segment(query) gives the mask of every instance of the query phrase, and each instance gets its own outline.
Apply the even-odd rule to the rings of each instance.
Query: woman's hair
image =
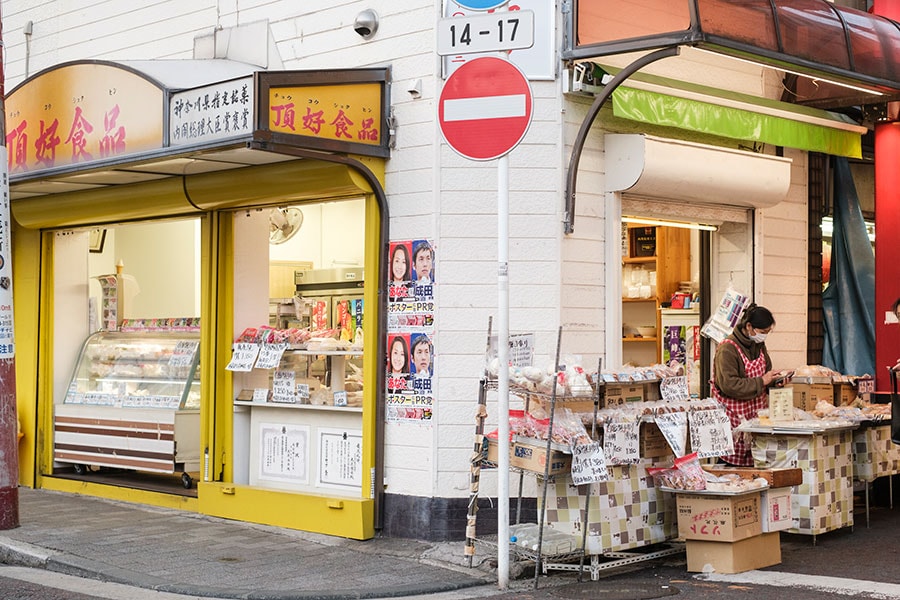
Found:
[[[399,335],[392,338],[388,351],[388,373],[392,372],[393,368],[391,357],[392,357],[394,346],[399,342],[402,348],[404,357],[404,364],[401,373],[409,373],[409,350],[405,338]]]
[[[775,325],[775,320],[772,314],[767,308],[752,303],[745,308],[739,323],[739,328],[745,327],[748,323],[755,329],[765,329]]]
[[[393,262],[398,252],[402,252],[404,256],[406,265],[405,268],[404,281],[411,279],[411,263],[409,253],[405,245],[401,244],[397,244],[391,254],[389,268],[391,275],[391,280],[393,280]]]

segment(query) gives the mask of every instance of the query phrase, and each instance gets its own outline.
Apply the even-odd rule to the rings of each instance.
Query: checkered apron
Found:
[[[768,396],[765,390],[758,396],[750,400],[736,400],[723,396],[716,385],[712,385],[713,397],[723,405],[730,419],[731,425],[733,430],[743,422],[756,417],[759,410],[768,408]],[[739,466],[754,466],[749,443],[749,436],[739,432],[733,431],[735,454],[720,457],[728,464]],[[758,377],[764,375],[766,368],[765,354],[761,352],[758,358],[752,361],[748,359],[739,346],[727,338],[723,343],[730,343],[737,349],[743,361],[746,377]]]

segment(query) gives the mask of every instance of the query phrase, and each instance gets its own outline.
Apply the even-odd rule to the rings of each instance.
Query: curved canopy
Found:
[[[796,103],[827,108],[886,102],[900,96],[900,24],[892,20],[820,0],[620,0],[577,0],[572,34],[575,43],[563,55],[569,59],[581,59],[679,45],[687,45],[758,63],[801,76],[795,80]]]

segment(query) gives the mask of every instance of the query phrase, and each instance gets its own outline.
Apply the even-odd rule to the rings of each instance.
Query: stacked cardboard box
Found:
[[[819,401],[823,401],[829,404],[834,404],[834,388],[831,378],[827,377],[794,377],[788,387],[793,388],[794,405],[799,408],[805,411],[812,412]]]

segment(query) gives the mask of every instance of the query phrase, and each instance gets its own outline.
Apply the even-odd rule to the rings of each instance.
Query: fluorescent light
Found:
[[[660,226],[708,231],[717,231],[717,226],[705,224],[684,222],[632,217],[622,217],[622,222],[627,223],[654,226]]]
[[[724,57],[761,67],[767,68],[792,74],[810,79],[814,81],[819,81],[865,93],[873,94],[879,96],[885,95],[880,91],[872,88],[864,87],[816,76],[811,74],[785,68],[780,65],[774,65],[728,54],[697,47],[696,51],[712,54],[718,57]]]

